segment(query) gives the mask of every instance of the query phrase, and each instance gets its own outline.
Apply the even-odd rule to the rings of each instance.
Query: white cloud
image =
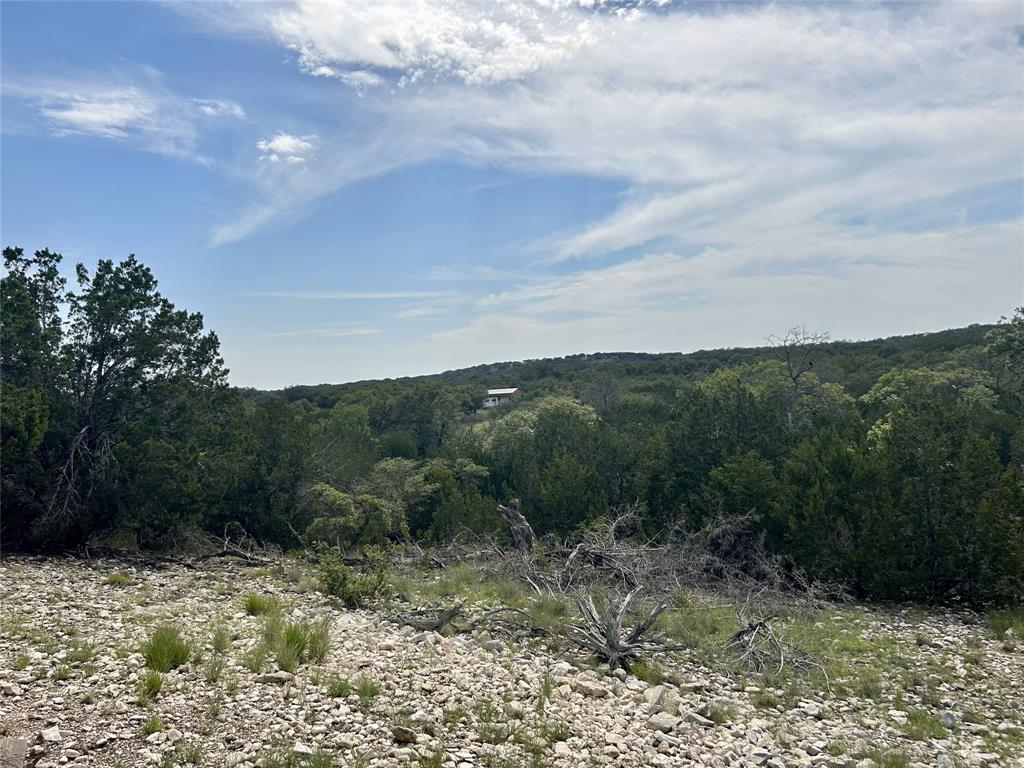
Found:
[[[195,99],[193,100],[201,114],[207,117],[214,118],[227,117],[241,119],[245,118],[246,114],[241,105],[236,102],[230,100],[216,99]]]
[[[351,0],[330,3],[304,0],[267,14],[268,27],[281,43],[297,53],[300,66],[311,75],[337,77],[354,86],[378,85],[383,79],[367,67],[395,72],[403,85],[427,78],[451,76],[470,84],[507,82],[516,79],[571,56],[573,52],[595,41],[590,18],[579,13],[575,3],[555,2],[458,2],[451,0],[438,2],[370,3]]]
[[[876,204],[872,191],[884,185],[891,205],[943,187],[952,191],[1001,179],[1020,165],[1022,81],[1006,75],[1024,67],[1015,27],[1024,20],[1018,4],[832,5],[677,6],[650,13],[644,3],[623,14],[612,4],[550,0],[502,3],[423,1],[410,3],[296,2],[257,15],[253,21],[295,53],[304,72],[378,85],[361,100],[365,128],[343,138],[324,137],[316,173],[305,175],[287,195],[275,193],[220,229],[220,240],[241,237],[275,218],[294,216],[315,199],[353,181],[433,157],[455,157],[519,169],[601,175],[623,180],[631,186],[623,208],[614,217],[563,237],[551,256],[570,259],[634,246],[656,237],[722,236],[717,228],[767,205],[792,205],[792,216],[811,221],[829,206]],[[362,157],[354,173],[352,155]]]
[[[295,54],[301,70],[358,86],[360,119],[343,137],[318,126],[317,162],[266,188],[265,198],[218,229],[214,242],[243,238],[261,227],[296,218],[322,197],[354,181],[439,157],[526,173],[571,173],[613,179],[626,188],[617,211],[578,229],[555,233],[529,249],[529,260],[540,250],[547,263],[513,266],[507,290],[481,297],[468,317],[452,311],[452,327],[399,359],[389,374],[435,370],[479,361],[607,349],[672,349],[757,342],[769,333],[801,322],[850,337],[917,331],[993,318],[1019,302],[1024,290],[1024,240],[1020,221],[972,226],[968,214],[908,233],[886,212],[925,207],[950,196],[969,199],[973,189],[1021,178],[1024,50],[1020,44],[1024,7],[1015,2],[898,4],[695,4],[617,13],[611,4],[542,0],[505,3],[436,1],[407,3],[293,3],[265,12],[255,23]],[[350,90],[339,86],[338,112],[354,109]],[[454,281],[458,275],[442,268],[429,276]]]
[[[55,136],[93,136],[152,152],[187,158],[205,163],[210,160],[199,152],[201,135],[197,122],[200,117],[244,117],[244,110],[236,102],[219,99],[188,99],[171,92],[163,85],[160,73],[146,67],[134,78],[91,78],[83,76],[63,79],[15,79],[4,84],[4,91],[31,105]]]
[[[260,158],[273,163],[300,164],[305,162],[314,151],[318,140],[316,135],[297,136],[281,131],[271,137],[259,140],[256,145],[263,153]]]

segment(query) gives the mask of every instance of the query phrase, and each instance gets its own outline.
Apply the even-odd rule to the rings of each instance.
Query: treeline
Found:
[[[202,316],[177,310],[158,291],[151,272],[134,258],[77,269],[74,287],[64,284],[57,254],[6,249],[2,294],[2,546],[30,549],[79,547],[87,543],[145,547],[184,547],[201,534],[255,537],[287,548],[325,543],[347,548],[411,540],[445,542],[462,535],[506,536],[494,507],[514,496],[539,535],[562,536],[639,502],[646,535],[666,538],[727,520],[742,521],[744,533],[814,579],[841,583],[866,598],[1018,603],[1024,596],[1024,312],[994,326],[863,343],[836,342],[795,330],[766,348],[677,355],[600,355],[472,368],[432,377],[294,388],[273,394],[228,388],[215,334],[203,330]],[[479,411],[486,386],[521,386],[526,394],[511,404]]]

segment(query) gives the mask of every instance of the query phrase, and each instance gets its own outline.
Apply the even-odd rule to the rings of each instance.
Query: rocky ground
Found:
[[[301,583],[240,565],[213,561],[197,567],[137,568],[114,562],[7,558],[0,565],[0,766],[18,765],[23,748],[27,765],[148,766],[428,766],[734,766],[880,768],[979,765],[1022,767],[1024,652],[1010,638],[994,636],[967,616],[907,612],[842,614],[824,618],[838,654],[845,644],[875,648],[888,659],[878,670],[863,669],[841,694],[738,678],[706,667],[689,652],[662,661],[669,683],[654,685],[628,675],[604,675],[581,659],[532,644],[513,645],[485,635],[445,637],[391,624],[373,612],[341,609]],[[331,643],[322,661],[302,661],[293,674],[281,671],[272,654],[261,665],[256,657],[267,618],[246,612],[244,594],[274,595],[286,621],[327,621]],[[159,691],[147,697],[142,687],[146,663],[139,650],[159,624],[174,623],[192,643],[190,661],[164,674]]]

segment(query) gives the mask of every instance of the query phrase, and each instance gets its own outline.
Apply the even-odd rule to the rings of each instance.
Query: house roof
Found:
[[[512,395],[519,392],[519,388],[515,387],[509,388],[488,389],[486,393],[490,396]]]

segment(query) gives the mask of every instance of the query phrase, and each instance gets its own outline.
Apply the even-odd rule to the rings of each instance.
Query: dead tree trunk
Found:
[[[497,505],[497,514],[510,525],[512,545],[515,550],[531,550],[536,540],[536,536],[529,523],[519,510],[519,499],[511,499],[507,505]]]

